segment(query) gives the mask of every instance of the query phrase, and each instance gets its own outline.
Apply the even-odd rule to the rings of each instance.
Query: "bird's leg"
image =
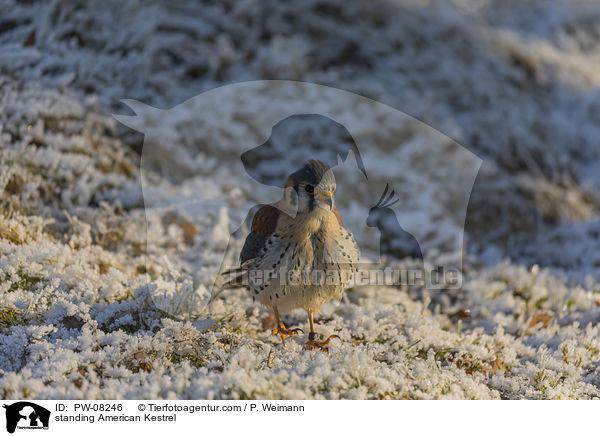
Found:
[[[312,312],[308,312],[310,328],[309,339],[307,345],[310,350],[318,349],[322,351],[329,351],[327,346],[331,340],[331,339],[340,337],[336,335],[330,335],[326,340],[322,341],[316,341],[316,332],[314,326],[314,321]]]
[[[302,333],[302,330],[298,328],[296,329],[288,329],[283,322],[281,318],[277,308],[275,306],[273,309],[279,327],[271,331],[273,335],[279,335],[283,341],[289,336],[296,335],[300,330]]]

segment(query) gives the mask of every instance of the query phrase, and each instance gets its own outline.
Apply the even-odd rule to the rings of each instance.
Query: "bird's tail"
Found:
[[[247,285],[248,269],[253,260],[250,260],[238,267],[229,269],[224,271],[220,274],[220,277],[225,277],[225,280],[218,288],[216,284],[219,280],[215,281],[208,304],[212,303],[222,292],[228,289],[239,287],[243,287]]]

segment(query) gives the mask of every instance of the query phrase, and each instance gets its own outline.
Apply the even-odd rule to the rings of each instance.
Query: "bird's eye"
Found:
[[[305,191],[310,194],[314,194],[315,190],[314,186],[310,185],[305,185]]]

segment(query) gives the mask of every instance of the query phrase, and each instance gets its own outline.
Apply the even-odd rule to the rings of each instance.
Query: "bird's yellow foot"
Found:
[[[279,328],[272,330],[272,334],[275,335],[279,335],[283,341],[288,337],[290,336],[297,335],[299,331],[303,333],[302,329],[298,328],[294,329],[289,329],[285,327],[279,327]]]
[[[328,352],[328,348],[327,346],[332,339],[335,338],[340,339],[339,336],[335,335],[330,335],[326,340],[322,341],[317,341],[315,338],[317,333],[313,332],[312,331],[309,335],[309,339],[306,345],[310,349],[308,350],[313,350],[317,349],[323,351]]]

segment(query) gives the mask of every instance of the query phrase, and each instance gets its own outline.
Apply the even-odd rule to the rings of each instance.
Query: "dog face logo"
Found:
[[[359,247],[361,268],[381,270],[382,256],[414,259],[411,268],[436,273],[426,285],[430,289],[456,289],[461,287],[464,224],[471,191],[482,161],[467,149],[427,124],[385,104],[340,89],[303,82],[277,81],[257,81],[232,84],[208,91],[167,110],[157,109],[133,100],[123,100],[136,115],[113,115],[118,121],[145,134],[141,162],[141,182],[148,228],[159,229],[160,221],[169,223],[176,234],[183,234],[183,243],[173,247],[185,259],[199,242],[195,236],[194,220],[214,224],[213,230],[202,241],[202,249],[212,269],[213,259],[222,259],[221,268],[213,270],[215,277],[238,266],[238,256],[257,205],[278,204],[288,191],[287,180],[300,169],[306,160],[315,159],[327,164],[336,177],[335,204]],[[202,268],[189,268],[184,273],[191,293],[205,278]],[[157,173],[170,183],[174,194],[166,196],[153,189]],[[150,271],[155,263],[163,271],[171,271],[179,261],[170,263],[166,253],[163,259],[153,258],[146,268]],[[294,210],[281,210],[292,217]],[[221,206],[224,198],[228,206]]]
[[[31,402],[22,401],[8,405],[4,405],[6,417],[6,428],[9,433],[14,433],[17,428],[22,429],[48,429],[50,416],[51,412],[43,407]]]

